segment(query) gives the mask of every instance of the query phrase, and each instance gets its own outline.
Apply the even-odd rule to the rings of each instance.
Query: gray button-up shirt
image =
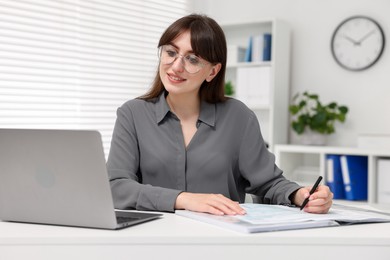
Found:
[[[179,119],[171,112],[164,96],[162,95],[153,102],[137,99],[126,102],[118,110],[110,151],[107,164],[115,207],[120,209],[133,208],[141,210],[174,211],[174,204],[179,193],[183,191],[198,193],[210,193],[221,194],[235,201],[244,202],[245,193],[257,195],[263,203],[282,204],[290,204],[289,195],[300,187],[296,184],[283,178],[282,172],[275,164],[275,157],[266,147],[260,131],[258,121],[254,113],[238,100],[232,99],[222,103],[213,104],[202,102],[197,127],[197,131],[186,149]]]

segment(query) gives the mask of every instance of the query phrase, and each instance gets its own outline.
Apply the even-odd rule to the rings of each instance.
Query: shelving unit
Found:
[[[284,172],[286,178],[293,180],[304,186],[313,184],[319,174],[325,178],[324,184],[327,180],[326,171],[326,154],[351,155],[359,155],[368,157],[368,203],[377,203],[377,184],[378,180],[377,165],[379,159],[383,158],[390,159],[390,151],[370,149],[340,147],[318,146],[286,145],[276,145],[275,148],[276,163]]]
[[[266,19],[262,20],[250,21],[240,23],[222,24],[227,40],[227,44],[247,48],[249,37],[265,33],[272,33],[271,61],[259,62],[240,62],[228,64],[227,68],[226,79],[231,81],[236,88],[237,69],[241,68],[250,67],[270,67],[270,76],[269,105],[253,104],[247,104],[256,114],[259,120],[263,136],[272,152],[275,144],[286,144],[288,140],[288,115],[289,93],[290,52],[290,28],[285,22],[274,19]]]

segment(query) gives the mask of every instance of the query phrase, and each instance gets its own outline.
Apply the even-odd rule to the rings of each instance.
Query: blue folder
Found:
[[[344,199],[346,198],[345,193],[345,189],[343,179],[341,166],[340,159],[340,155],[331,154],[327,154],[329,155],[326,155],[326,174],[327,184],[334,195],[334,199]]]
[[[252,60],[252,44],[253,44],[252,42],[253,40],[251,35],[248,40],[248,44],[245,55],[245,62],[251,62]]]
[[[367,189],[368,181],[368,157],[366,156],[342,155],[340,159],[345,190],[346,200],[367,200],[368,196],[368,187]]]
[[[271,61],[271,57],[272,43],[272,35],[268,33],[265,33],[263,36],[264,40],[263,53],[263,61]]]

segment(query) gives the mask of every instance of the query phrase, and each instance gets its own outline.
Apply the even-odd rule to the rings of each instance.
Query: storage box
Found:
[[[377,195],[378,199],[378,203],[386,204],[390,204],[390,158],[385,158],[387,159],[379,159],[377,165],[377,174],[378,172],[377,181],[378,193]]]
[[[262,67],[241,67],[237,69],[236,97],[236,98],[240,100],[253,109],[268,107],[270,103],[271,73],[271,68],[266,66]]]
[[[235,45],[229,45],[227,49],[227,65],[233,65],[239,62],[243,62],[245,61],[245,57],[246,49],[243,47],[242,47]]]
[[[359,134],[358,139],[358,147],[362,148],[375,149],[386,150],[390,150],[390,135],[380,134]]]

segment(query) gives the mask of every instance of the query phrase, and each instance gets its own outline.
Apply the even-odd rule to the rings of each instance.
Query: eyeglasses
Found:
[[[178,58],[181,58],[181,62],[185,70],[189,73],[193,74],[198,72],[205,66],[207,62],[202,60],[202,59],[194,54],[189,54],[183,55],[179,54],[177,50],[171,45],[164,45],[160,47],[159,46],[159,51],[158,53],[160,60],[161,63],[165,65],[169,65],[174,63]]]

